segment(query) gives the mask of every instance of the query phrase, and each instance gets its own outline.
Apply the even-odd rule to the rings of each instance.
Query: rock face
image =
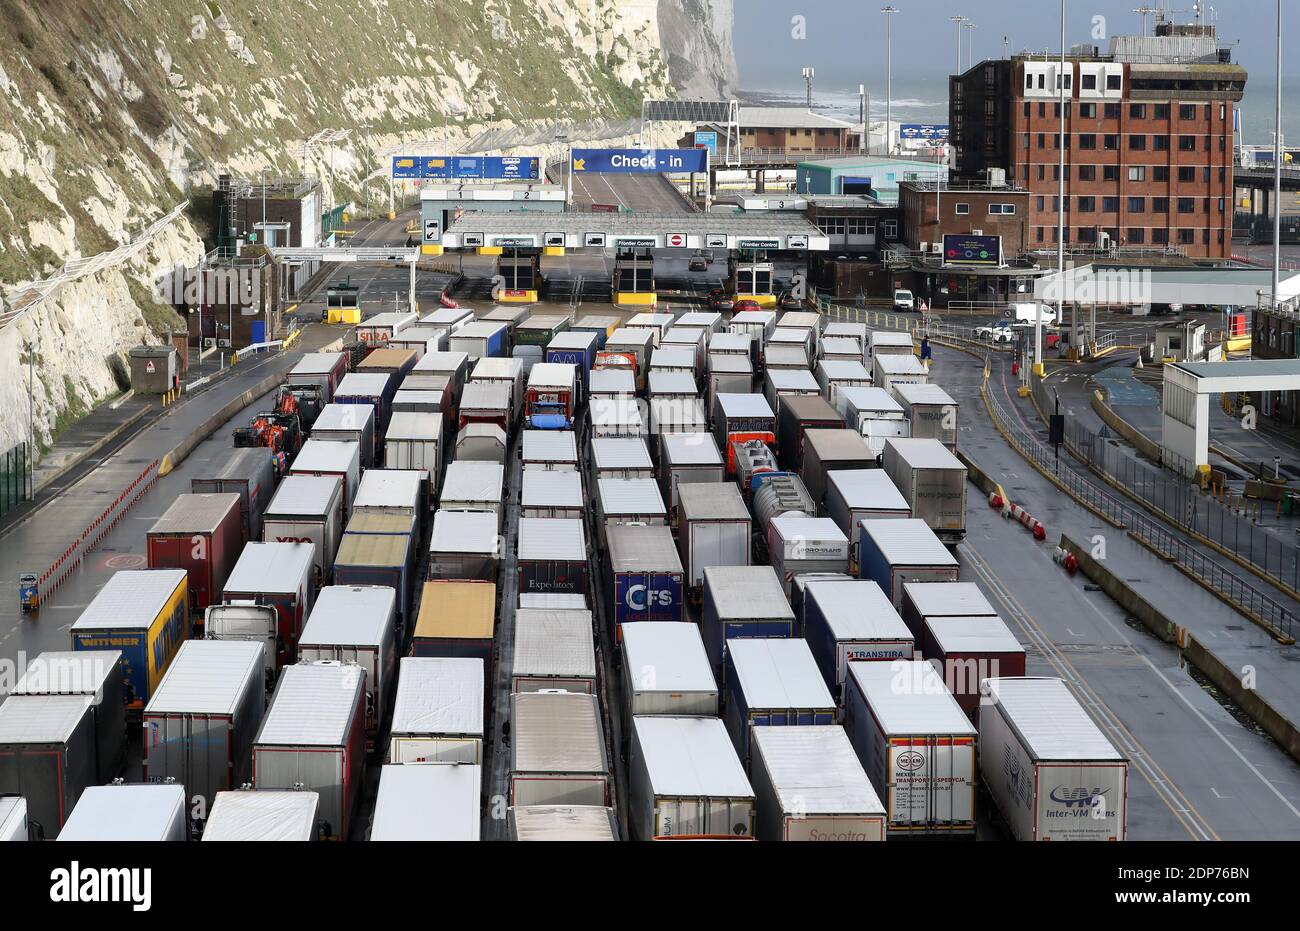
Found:
[[[9,304],[20,300],[28,283],[46,279],[77,258],[103,254],[138,237],[140,230],[187,198],[194,204],[137,256],[66,287],[0,335],[0,451],[27,436],[27,384],[8,375],[26,362],[26,346],[39,335],[34,387],[37,439],[48,443],[57,422],[115,392],[123,352],[142,341],[156,342],[171,322],[164,308],[150,304],[153,281],[176,262],[193,263],[200,256],[211,186],[221,173],[254,177],[263,172],[321,177],[327,202],[387,208],[387,162],[394,149],[427,140],[420,148],[455,147],[482,132],[560,118],[585,123],[619,120],[639,114],[642,98],[672,96],[675,72],[688,87],[729,57],[730,0],[532,0],[524,5],[492,0],[311,0],[282,4],[157,0],[44,0],[0,5],[0,292]],[[349,129],[349,138],[333,145],[305,144],[322,129]],[[712,21],[725,12],[725,29]]]
[[[738,71],[733,49],[732,32],[734,20],[733,0],[659,0],[658,9],[663,52],[667,60],[670,79],[680,98],[727,99],[734,91],[738,82]]]

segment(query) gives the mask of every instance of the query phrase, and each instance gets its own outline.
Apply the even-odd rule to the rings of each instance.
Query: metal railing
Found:
[[[0,516],[25,501],[31,499],[34,491],[33,472],[34,458],[29,444],[23,441],[0,454]]]
[[[1044,471],[1052,474],[1070,494],[1164,558],[1177,564],[1180,569],[1196,578],[1240,610],[1289,637],[1295,636],[1296,618],[1288,608],[1263,592],[1221,563],[1197,549],[1176,533],[1093,484],[1081,473],[1060,462],[1054,450],[1036,436],[1030,433],[1009,416],[985,380],[980,391],[993,417],[1003,433],[1023,456]],[[1069,424],[1067,420],[1066,446],[1072,447]],[[1036,389],[1042,380],[1036,380]]]
[[[910,332],[917,340],[924,336],[932,340],[944,341],[984,351],[1001,352],[1013,352],[1014,344],[1000,343],[994,344],[980,335],[979,328],[955,325],[944,321],[938,312],[904,314],[836,303],[826,298],[814,296],[814,303],[819,313],[840,321],[864,324],[873,329],[878,329]]]

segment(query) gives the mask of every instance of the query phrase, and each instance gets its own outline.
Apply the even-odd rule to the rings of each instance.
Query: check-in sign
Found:
[[[572,171],[579,173],[679,173],[704,172],[708,170],[708,149],[597,149],[579,148],[572,151]]]

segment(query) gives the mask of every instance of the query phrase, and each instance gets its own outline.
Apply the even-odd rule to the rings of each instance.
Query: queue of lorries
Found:
[[[1128,766],[1059,679],[1025,677],[1025,651],[952,553],[965,536],[966,469],[956,455],[958,406],[915,356],[911,337],[802,312],[644,313],[628,318],[505,315],[445,307],[427,316],[379,314],[357,328],[365,353],[308,353],[286,378],[286,389],[317,401],[282,478],[267,446],[239,448],[194,481],[147,533],[148,569],[117,571],[70,628],[70,651],[40,655],[0,707],[0,838],[211,840],[477,839],[489,796],[485,765],[494,739],[509,747],[508,835],[515,839],[879,840],[915,836],[974,837],[981,796],[1013,839],[1124,839]],[[143,783],[121,784],[128,726],[141,729]],[[378,767],[378,793],[368,826],[355,823],[366,767]],[[627,758],[628,798],[617,798],[614,760]],[[494,682],[508,669],[508,709],[494,709]],[[488,732],[493,710],[505,713],[510,734]],[[520,462],[518,499],[507,499],[507,475]],[[510,623],[510,656],[499,649],[501,624]]]

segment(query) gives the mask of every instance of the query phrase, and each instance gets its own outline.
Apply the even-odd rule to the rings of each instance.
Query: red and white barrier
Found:
[[[1013,503],[1007,502],[1002,511],[1003,518],[1016,520],[1032,533],[1033,537],[1037,540],[1044,540],[1046,536],[1045,526],[1031,515],[1022,507]]]

